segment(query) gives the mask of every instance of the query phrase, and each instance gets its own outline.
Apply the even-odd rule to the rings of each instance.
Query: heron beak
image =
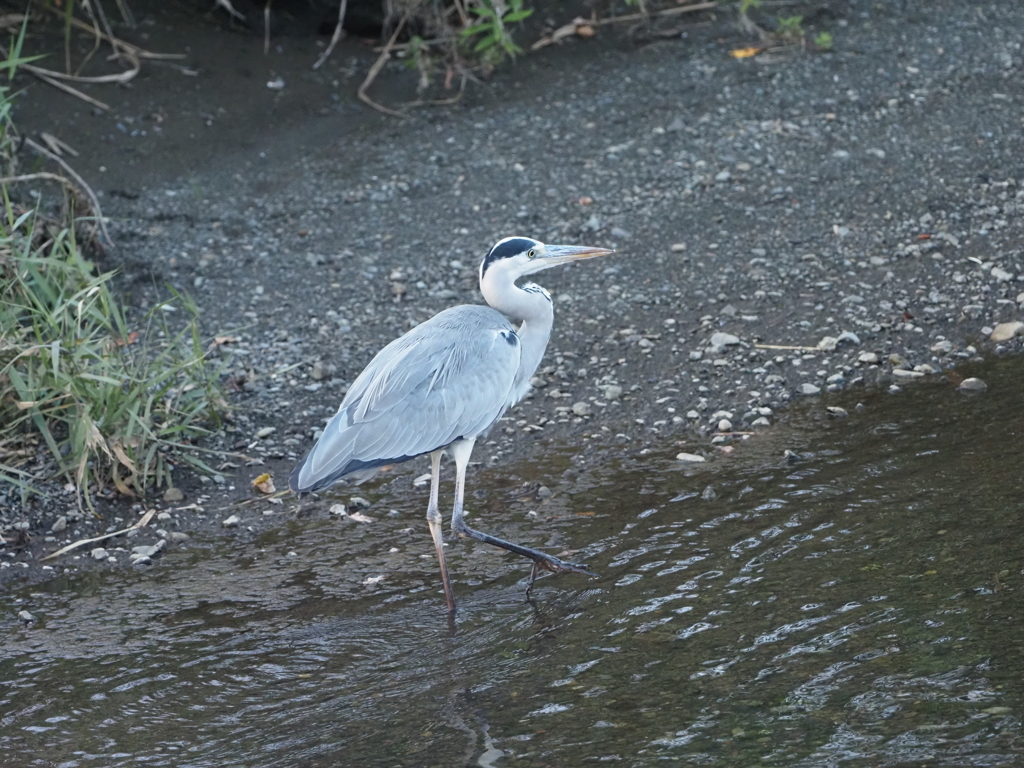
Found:
[[[537,258],[538,265],[541,269],[559,264],[577,260],[597,257],[614,253],[614,250],[603,248],[584,246],[554,245],[546,245],[544,253]]]

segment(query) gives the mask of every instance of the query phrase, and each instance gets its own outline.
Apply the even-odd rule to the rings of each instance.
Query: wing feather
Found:
[[[514,383],[520,356],[520,345],[509,341],[513,328],[504,315],[483,306],[460,306],[440,313],[382,349],[353,383],[339,409],[312,450],[291,475],[291,488],[303,492],[325,487],[346,474],[404,460],[444,447],[461,438],[475,437],[487,430],[514,400]]]

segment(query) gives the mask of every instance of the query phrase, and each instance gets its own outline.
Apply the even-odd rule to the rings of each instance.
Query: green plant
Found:
[[[746,16],[751,9],[757,9],[761,7],[761,0],[741,0],[739,10],[740,14]]]
[[[824,31],[817,34],[814,38],[814,45],[821,50],[827,51],[832,49],[834,41],[831,33]]]
[[[777,18],[778,24],[777,34],[782,38],[792,42],[798,42],[804,38],[804,31],[802,25],[803,19],[803,15],[783,16]]]
[[[507,9],[489,0],[480,0],[480,4],[467,9],[477,17],[476,23],[463,29],[460,34],[463,40],[469,42],[476,38],[472,46],[473,52],[480,54],[485,63],[492,66],[506,56],[514,56],[523,50],[516,45],[507,29],[508,25],[524,20],[533,13],[532,9],[523,9],[523,0],[510,0]]]
[[[100,274],[80,253],[72,227],[58,228],[32,209],[18,214],[4,191],[5,215],[0,228],[0,444],[8,456],[32,455],[40,440],[54,462],[55,474],[65,476],[91,504],[87,489],[113,486],[124,495],[144,495],[149,486],[171,485],[171,468],[183,462],[204,471],[210,471],[188,442],[207,433],[204,424],[218,419],[218,409],[226,407],[216,374],[206,362],[194,305],[181,295],[158,305],[131,325],[111,286],[113,273]],[[0,478],[28,490],[34,478],[12,462],[0,463]],[[166,314],[181,307],[187,318],[176,333],[170,329]]]

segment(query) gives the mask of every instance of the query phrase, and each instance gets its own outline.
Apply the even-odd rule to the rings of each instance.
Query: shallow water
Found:
[[[245,550],[212,544],[168,552],[154,568],[86,574],[34,589],[27,607],[0,596],[0,765],[25,766],[581,766],[594,764],[736,766],[1006,766],[1024,764],[1024,640],[1021,592],[1024,566],[1022,361],[1016,359],[978,368],[991,387],[983,396],[962,396],[946,381],[908,388],[902,395],[864,394],[844,398],[849,418],[827,420],[821,403],[804,403],[780,426],[703,467],[684,469],[667,454],[580,470],[570,453],[534,464],[479,473],[473,487],[489,484],[470,504],[479,528],[552,551],[571,544],[602,579],[559,574],[539,580],[533,604],[522,599],[527,565],[508,555],[459,541],[449,557],[461,610],[449,623],[420,503],[423,489],[397,494],[370,510],[374,524],[299,520]],[[515,497],[511,471],[556,491],[547,504]],[[23,606],[40,620],[27,629],[13,619]],[[803,456],[793,464],[781,456],[785,448]],[[718,498],[700,498],[710,484]]]

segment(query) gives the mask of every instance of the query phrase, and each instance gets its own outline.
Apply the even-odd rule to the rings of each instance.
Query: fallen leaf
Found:
[[[216,336],[210,344],[208,349],[213,349],[220,346],[232,343],[236,343],[240,340],[236,337],[226,336]]]
[[[116,339],[116,345],[121,347],[133,344],[137,341],[139,334],[135,330],[128,335],[126,339]]]
[[[764,49],[757,47],[734,49],[729,51],[729,55],[737,59],[747,58],[755,56]]]
[[[262,493],[267,494],[273,494],[276,490],[270,473],[263,473],[252,481],[252,485]]]

